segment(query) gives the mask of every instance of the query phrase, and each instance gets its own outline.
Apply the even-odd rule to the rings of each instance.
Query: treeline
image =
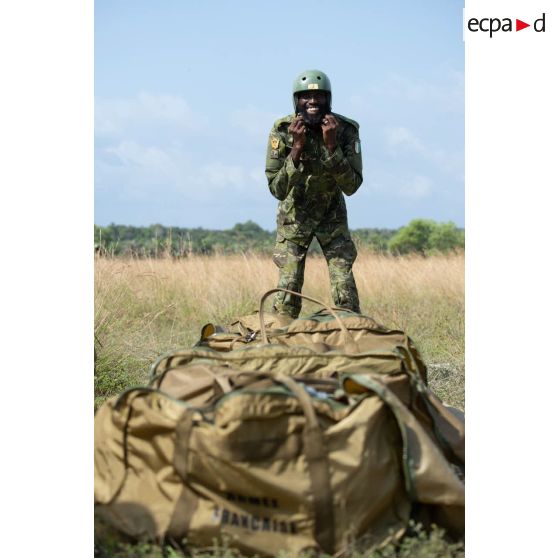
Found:
[[[275,242],[275,231],[267,231],[251,220],[227,230],[214,230],[199,228],[166,227],[159,224],[141,227],[111,224],[105,227],[95,226],[95,252],[101,255],[145,257],[186,257],[193,254],[205,254],[254,252],[271,253]],[[464,248],[464,231],[458,228],[452,223],[440,223],[424,219],[415,219],[406,226],[398,229],[361,228],[350,231],[358,248],[366,248],[379,252],[402,254],[417,252],[427,255],[438,252],[445,252]],[[310,253],[319,253],[320,249],[315,239],[310,248]]]

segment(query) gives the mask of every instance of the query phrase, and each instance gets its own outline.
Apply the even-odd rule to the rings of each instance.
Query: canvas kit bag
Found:
[[[202,548],[226,536],[230,544],[248,554],[273,555],[284,550],[296,554],[309,549],[330,553],[342,552],[357,537],[365,533],[373,544],[381,545],[401,537],[411,516],[435,522],[458,536],[464,530],[464,422],[431,392],[426,384],[426,369],[411,341],[403,333],[386,330],[367,317],[333,309],[274,327],[266,327],[263,303],[257,316],[260,328],[243,325],[254,338],[227,350],[212,348],[204,339],[194,348],[166,354],[153,365],[149,386],[134,388],[104,403],[95,416],[95,499],[98,516],[134,539],[161,541],[168,539]],[[206,337],[231,335],[218,330]]]

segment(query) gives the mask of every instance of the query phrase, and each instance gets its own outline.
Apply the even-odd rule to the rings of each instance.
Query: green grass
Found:
[[[421,525],[411,523],[407,534],[396,544],[390,544],[380,549],[374,549],[366,546],[366,536],[356,542],[343,556],[343,558],[465,558],[463,541],[451,542],[443,530],[435,526],[427,532]],[[187,556],[194,558],[245,558],[239,551],[229,546],[226,540],[222,542],[215,541],[213,547],[201,549],[182,549],[169,545],[157,545],[146,543],[132,543],[119,540],[118,537],[105,535],[104,537],[97,537],[95,543],[95,557],[102,558],[176,558]],[[282,553],[276,558],[292,558],[288,553]],[[315,558],[308,555],[307,558]],[[320,558],[326,558],[326,554]]]

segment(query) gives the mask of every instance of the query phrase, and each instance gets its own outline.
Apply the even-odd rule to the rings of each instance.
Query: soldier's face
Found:
[[[320,124],[328,109],[327,94],[325,91],[313,91],[305,91],[298,94],[297,107],[298,112],[301,114],[305,123],[311,126],[316,126]]]

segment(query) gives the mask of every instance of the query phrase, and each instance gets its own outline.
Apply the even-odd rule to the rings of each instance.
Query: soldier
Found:
[[[277,213],[277,236],[273,259],[280,272],[278,287],[300,292],[303,285],[306,254],[313,237],[317,238],[327,262],[330,277],[332,297],[336,306],[360,312],[358,295],[352,269],[357,253],[348,228],[346,207],[343,194],[352,196],[362,183],[362,169],[361,150],[357,122],[331,112],[331,84],[326,74],[318,70],[308,70],[298,76],[293,83],[293,101],[295,113],[275,121],[271,131],[267,150],[266,173],[271,194],[280,201]],[[297,317],[301,308],[301,298],[284,293],[277,293],[273,307],[275,312]]]

